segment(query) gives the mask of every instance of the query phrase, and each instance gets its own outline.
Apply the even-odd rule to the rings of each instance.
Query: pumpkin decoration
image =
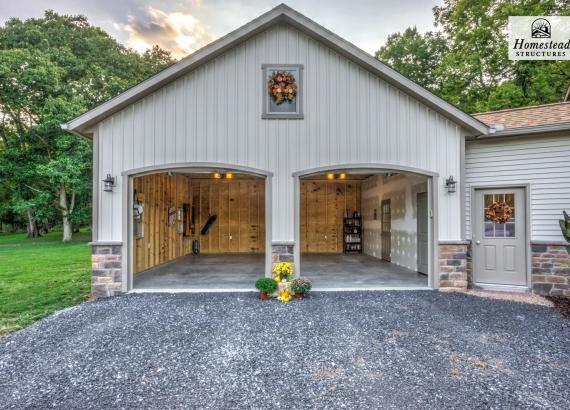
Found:
[[[504,201],[495,201],[486,208],[485,215],[486,220],[490,220],[495,224],[503,224],[507,222],[511,219],[513,211],[511,207]]]
[[[285,71],[275,71],[268,77],[268,90],[274,100],[275,104],[279,105],[286,101],[291,104],[297,94],[298,87],[295,78],[291,72]]]

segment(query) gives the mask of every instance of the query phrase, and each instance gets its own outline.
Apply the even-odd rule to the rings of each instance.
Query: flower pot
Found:
[[[302,294],[295,294],[295,298],[299,299],[303,299],[305,296],[305,295],[301,293]]]
[[[259,298],[262,300],[268,300],[269,298],[268,294],[264,292],[260,292],[259,294]]]

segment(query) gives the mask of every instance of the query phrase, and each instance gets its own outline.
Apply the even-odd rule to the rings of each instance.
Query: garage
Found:
[[[428,286],[429,264],[429,224],[428,177],[405,172],[365,170],[332,170],[327,172],[308,175],[300,178],[300,211],[300,265],[302,275],[312,279],[316,289],[350,289],[423,288]]]
[[[197,290],[250,289],[253,282],[265,273],[265,177],[229,170],[179,170],[145,174],[133,178],[133,289],[138,290],[169,290],[192,289]]]

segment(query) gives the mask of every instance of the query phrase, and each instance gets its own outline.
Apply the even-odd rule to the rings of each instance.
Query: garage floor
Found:
[[[364,254],[301,254],[301,261],[302,275],[311,279],[315,290],[326,288],[342,290],[357,289],[393,288],[407,287],[420,288],[428,286],[428,277],[417,272]]]
[[[168,289],[179,290],[183,289],[226,290],[253,290],[255,280],[264,275],[264,254],[204,254],[200,255],[188,255],[165,264],[135,275],[134,282],[134,289]],[[309,277],[313,283],[314,290],[333,289],[366,289],[411,287],[420,288],[428,286],[427,276],[405,268],[362,254],[303,254],[301,258],[302,276]]]

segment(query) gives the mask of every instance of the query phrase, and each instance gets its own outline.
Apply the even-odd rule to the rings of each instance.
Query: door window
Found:
[[[498,194],[484,194],[484,236],[487,238],[515,238],[516,233],[515,202],[515,197],[514,193],[502,193]]]

